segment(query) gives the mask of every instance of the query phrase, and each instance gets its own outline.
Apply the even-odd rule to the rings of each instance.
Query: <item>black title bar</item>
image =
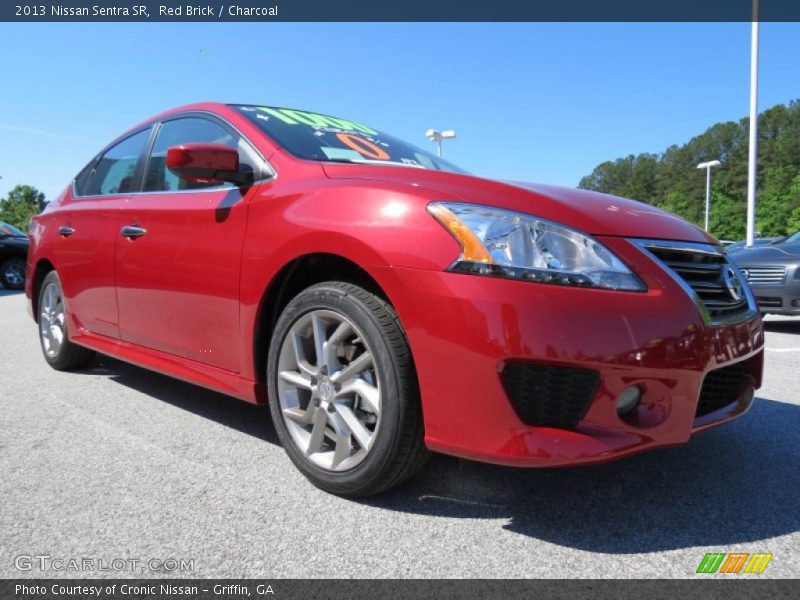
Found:
[[[0,21],[17,22],[268,22],[364,22],[373,21],[396,22],[404,21],[437,22],[498,22],[503,21],[558,22],[687,22],[752,21],[754,2],[749,0],[403,0],[392,2],[377,0],[260,0],[178,2],[173,0],[66,1],[38,0],[27,2],[13,0],[0,3]],[[800,21],[800,0],[759,0],[758,21]]]

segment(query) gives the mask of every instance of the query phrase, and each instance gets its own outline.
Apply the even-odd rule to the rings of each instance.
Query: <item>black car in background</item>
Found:
[[[26,234],[5,222],[0,221],[0,284],[7,289],[20,290],[24,288],[28,248],[29,242]]]
[[[741,270],[752,288],[762,314],[800,315],[800,231],[777,242],[762,246],[743,249],[729,253],[729,257]]]

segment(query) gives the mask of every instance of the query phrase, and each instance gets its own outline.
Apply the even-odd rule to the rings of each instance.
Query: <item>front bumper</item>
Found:
[[[800,276],[796,276],[788,277],[794,273],[789,273],[784,283],[776,285],[774,284],[767,284],[759,285],[750,283],[750,285],[758,303],[761,312],[767,314],[792,315],[800,315]],[[796,271],[800,274],[800,266]]]
[[[637,270],[650,289],[645,294],[565,287],[469,275],[387,267],[376,269],[405,326],[418,373],[425,423],[425,439],[429,449],[481,461],[520,466],[554,466],[602,462],[653,448],[683,444],[695,433],[730,420],[749,409],[755,389],[760,386],[763,366],[763,330],[759,315],[745,322],[721,326],[705,325],[694,302],[673,278],[624,239],[602,240]],[[512,362],[596,370],[600,376],[599,386],[582,420],[572,429],[526,425],[514,410],[502,381],[503,367]],[[751,384],[722,408],[698,417],[698,402],[705,376],[714,370],[737,364],[748,372]],[[620,419],[616,409],[616,398],[632,384],[645,391],[635,419]]]

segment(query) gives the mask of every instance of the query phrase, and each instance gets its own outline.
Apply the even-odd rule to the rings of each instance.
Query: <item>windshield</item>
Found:
[[[27,237],[26,234],[7,223],[0,221],[0,235],[14,236],[18,236]]]
[[[388,164],[461,173],[466,173],[462,169],[428,152],[386,134],[352,121],[299,110],[264,106],[232,105],[276,142],[295,156],[308,160],[342,162],[365,164]]]
[[[783,240],[784,243],[799,242],[800,242],[800,232],[796,232]]]

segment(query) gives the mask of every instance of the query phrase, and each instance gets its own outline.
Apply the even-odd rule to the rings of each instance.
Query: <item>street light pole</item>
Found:
[[[456,137],[455,131],[451,130],[438,131],[434,129],[428,129],[425,134],[431,141],[437,144],[437,156],[440,157],[442,156],[442,140],[447,139],[451,139]]]
[[[707,233],[709,230],[710,207],[711,193],[711,169],[721,165],[721,162],[717,160],[704,162],[697,165],[698,169],[706,168],[706,190],[705,213],[705,224],[704,228]]]
[[[747,247],[751,247],[754,242],[757,175],[757,159],[758,103],[758,35],[759,31],[758,14],[759,5],[757,0],[753,0],[753,19],[751,27],[751,59],[750,82],[750,102],[749,135],[748,187],[747,200],[746,243]]]

